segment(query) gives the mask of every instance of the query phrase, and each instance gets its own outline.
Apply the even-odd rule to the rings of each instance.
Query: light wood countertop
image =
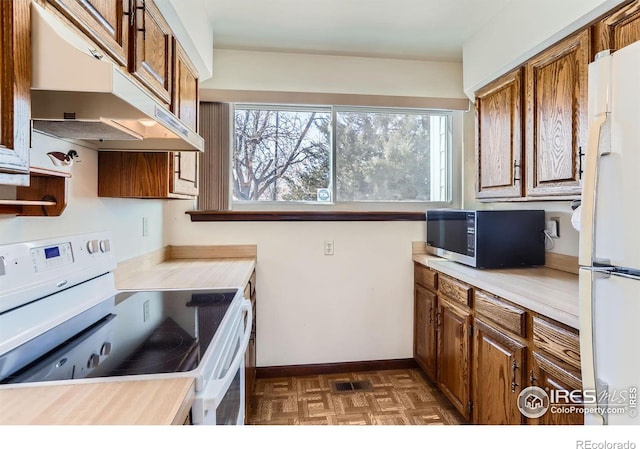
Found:
[[[248,282],[256,264],[255,259],[247,258],[231,258],[218,260],[212,259],[174,259],[168,260],[144,270],[131,272],[116,271],[115,281],[117,289],[133,289],[142,290],[146,288],[215,288],[244,287]]]
[[[12,388],[0,389],[0,424],[7,425],[33,424],[38,425],[156,425],[183,424],[188,414],[194,395],[194,379],[186,377],[160,380],[98,382],[62,385],[28,386],[23,385]]]
[[[424,254],[413,254],[413,260],[432,269],[451,276],[469,284],[577,329],[579,328],[578,313],[578,275],[544,267],[486,270],[478,269],[430,255]]]

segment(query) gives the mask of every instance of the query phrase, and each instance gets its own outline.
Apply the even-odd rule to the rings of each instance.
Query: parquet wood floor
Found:
[[[406,369],[296,377],[257,379],[255,394],[249,401],[250,407],[248,423],[255,425],[404,425],[460,424],[461,420],[458,414],[433,384],[424,378],[419,369]],[[361,392],[333,392],[332,383],[339,381],[369,381],[373,387],[373,391]]]

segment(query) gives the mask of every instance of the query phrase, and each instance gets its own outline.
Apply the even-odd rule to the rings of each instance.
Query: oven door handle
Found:
[[[217,379],[210,379],[202,394],[204,410],[215,410],[224,396],[224,394],[231,384],[244,358],[251,334],[252,326],[252,312],[251,301],[244,299],[241,307],[242,317],[246,312],[246,321],[244,331],[239,348],[231,364],[224,377]]]

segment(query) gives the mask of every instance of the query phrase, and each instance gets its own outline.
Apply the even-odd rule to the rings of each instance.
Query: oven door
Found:
[[[232,330],[222,345],[219,354],[213,354],[217,361],[203,390],[196,393],[192,409],[192,424],[221,425],[244,425],[245,393],[245,374],[244,359],[251,333],[252,319],[251,302],[244,299],[240,311],[233,323]]]

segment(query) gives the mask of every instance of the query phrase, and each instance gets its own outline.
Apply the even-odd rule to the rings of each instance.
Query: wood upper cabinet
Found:
[[[174,37],[173,42],[173,81],[171,111],[188,126],[197,132],[199,121],[199,98],[198,77],[197,72],[186,53]],[[171,169],[173,173],[171,192],[188,195],[198,195],[198,184],[199,156],[197,152],[175,152],[173,156],[173,165]]]
[[[133,152],[105,151],[98,154],[98,196],[103,197],[172,199],[194,199],[193,195],[181,193],[176,187],[174,180],[176,168],[176,156],[185,153],[157,152]]]
[[[586,144],[587,122],[587,74],[591,51],[590,38],[590,30],[586,29],[553,46],[525,63],[526,95],[526,175],[527,181],[526,196],[575,195],[581,194],[582,152]]]
[[[520,392],[526,385],[526,345],[502,332],[495,327],[476,318],[474,329],[473,360],[473,422],[480,424],[521,424],[523,419],[518,407],[518,396]]]
[[[437,298],[434,293],[419,285],[416,285],[414,295],[414,358],[422,368],[429,378],[436,382],[437,379],[437,334],[436,330]]]
[[[582,389],[582,384],[579,370],[565,363],[538,352],[533,352],[531,359],[531,369],[529,375],[530,386],[537,386],[548,391],[552,390],[559,391],[573,391]],[[536,419],[529,419],[529,424],[550,424],[573,425],[582,425],[584,421],[583,414],[578,412],[568,413],[554,413],[550,408],[544,415]],[[568,404],[560,403],[556,405],[566,405],[568,406],[580,404]]]
[[[633,43],[640,40],[640,0],[636,0],[630,4],[616,11],[594,25],[594,54],[608,49],[613,52]]]
[[[522,67],[500,78],[476,93],[475,106],[476,142],[476,164],[477,168],[476,187],[476,198],[509,198],[523,196],[522,180],[523,138],[522,131],[523,97]]]
[[[130,0],[47,0],[51,3],[107,53],[122,66],[127,67],[129,58],[130,6]]]
[[[458,307],[439,296],[437,321],[438,329],[437,361],[438,383],[441,390],[465,419],[469,420],[471,404],[470,390],[471,352],[470,329],[472,318],[470,311]]]
[[[135,13],[132,17],[132,41],[129,65],[129,71],[140,81],[166,104],[170,106],[172,98],[172,81],[173,59],[172,33],[167,23],[152,0],[131,0],[135,2]]]
[[[30,0],[15,0],[13,1],[0,1],[0,115],[0,184],[27,186],[29,183],[30,115],[31,59],[30,34]]]

